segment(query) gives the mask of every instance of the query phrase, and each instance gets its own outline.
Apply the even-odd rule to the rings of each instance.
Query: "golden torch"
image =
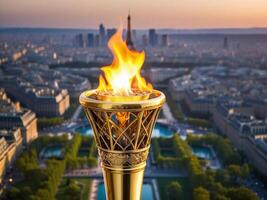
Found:
[[[165,101],[165,97],[163,93],[152,88],[151,84],[147,84],[145,80],[141,75],[141,68],[143,64],[145,56],[144,51],[140,52],[129,50],[125,42],[122,38],[122,29],[119,29],[111,38],[107,44],[113,53],[114,59],[111,65],[100,69],[104,72],[99,78],[99,88],[83,92],[80,96],[80,102],[84,109],[87,117],[94,131],[94,137],[98,148],[104,180],[107,200],[139,200],[141,195],[142,185],[145,167],[150,145],[152,131],[159,113],[161,107]]]

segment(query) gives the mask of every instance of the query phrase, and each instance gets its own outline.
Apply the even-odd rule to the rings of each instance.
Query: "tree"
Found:
[[[20,194],[19,196],[20,192],[19,189],[15,187],[11,187],[13,188],[8,189],[5,195],[5,199],[7,200],[11,199],[10,200],[12,199],[13,200],[20,200]]]
[[[259,199],[256,194],[257,193],[255,193],[249,189],[245,187],[241,186],[243,187],[235,188],[230,188],[228,191],[226,196],[230,198],[230,199],[239,200],[257,200]]]
[[[248,164],[244,164],[241,169],[241,174],[243,179],[249,178],[248,177],[250,173],[250,169]]]
[[[194,189],[193,194],[193,199],[196,200],[208,200],[210,199],[210,195],[209,191],[205,189],[202,187],[198,187]]]
[[[217,200],[221,199],[225,199],[226,190],[227,190],[221,183],[217,182],[211,182],[209,185],[210,198],[213,199]]]
[[[28,199],[33,193],[31,188],[29,187],[31,186],[23,186],[20,190],[20,192],[21,200],[28,200]]]
[[[38,196],[34,195],[32,195],[26,200],[41,200]]]
[[[168,200],[174,200],[181,199],[182,195],[182,188],[180,184],[178,183],[180,182],[174,181],[172,182],[168,185],[166,189],[167,195]]]
[[[35,169],[38,168],[38,162],[37,153],[35,149],[31,149],[23,153],[15,162],[15,166],[19,171],[23,173],[27,170]]]
[[[229,165],[228,168],[228,172],[229,170],[230,174],[236,178],[240,178],[242,176],[241,167],[238,165]]]
[[[210,133],[202,137],[197,137],[193,135],[189,135],[187,139],[188,143],[192,145],[199,145],[208,144],[212,146],[216,152],[220,159],[223,163],[224,165],[235,164],[241,164],[241,157],[237,151],[235,151],[229,140],[230,139],[226,139],[220,136],[215,134]]]
[[[65,120],[61,117],[56,117],[52,118],[38,118],[37,123],[38,128],[41,129],[46,128],[44,127],[49,127],[57,125],[62,123]]]
[[[72,179],[68,178],[66,180],[66,186],[69,186],[71,184],[71,180]]]
[[[26,163],[24,159],[22,158],[20,158],[16,160],[15,163],[15,167],[18,171],[22,172],[26,170]]]
[[[64,194],[64,199],[75,200],[80,200],[81,192],[81,188],[77,185],[74,183],[72,184],[71,184],[65,188],[64,192],[63,196]]]
[[[217,195],[215,198],[215,200],[231,200],[225,196],[221,195]]]
[[[204,119],[196,118],[188,118],[187,121],[189,124],[200,127],[209,128],[211,127],[211,125],[209,121]]]
[[[41,181],[46,180],[47,180],[47,172],[43,169],[40,168],[38,169],[27,170],[25,173],[25,178],[26,180],[31,182],[34,183],[38,183],[38,185]]]
[[[218,169],[216,172],[215,177],[216,181],[218,181],[222,183],[224,185],[228,185],[230,182],[230,176],[227,170],[222,169]]]
[[[40,189],[38,190],[36,195],[42,200],[51,200],[51,196],[48,190],[44,189]]]

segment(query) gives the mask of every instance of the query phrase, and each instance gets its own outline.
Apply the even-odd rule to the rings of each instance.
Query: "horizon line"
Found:
[[[267,29],[267,26],[249,26],[247,27],[212,27],[194,28],[174,28],[176,27],[168,28],[158,28],[154,27],[144,28],[135,28],[132,30],[146,30],[150,29],[165,30],[193,30],[229,30],[254,29]],[[96,27],[94,28],[90,27],[86,28],[78,27],[55,27],[29,26],[1,26],[0,24],[0,29],[62,29],[81,30],[98,30],[98,28]],[[117,27],[106,27],[104,28],[109,29],[115,28]]]

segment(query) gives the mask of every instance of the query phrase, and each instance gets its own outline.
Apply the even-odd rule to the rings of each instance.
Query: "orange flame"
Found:
[[[152,85],[146,83],[145,79],[141,75],[141,68],[144,62],[145,56],[144,51],[140,52],[133,50],[128,49],[126,43],[122,38],[122,27],[109,39],[108,46],[112,52],[114,57],[113,61],[111,65],[102,67],[101,69],[104,73],[104,75],[100,75],[99,80],[99,85],[97,89],[99,91],[111,92],[112,95],[121,96],[129,96],[134,93],[135,90],[142,91],[152,91]]]

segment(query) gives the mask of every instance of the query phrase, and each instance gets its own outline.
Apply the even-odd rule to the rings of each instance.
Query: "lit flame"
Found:
[[[112,95],[121,96],[129,96],[135,93],[133,91],[152,91],[152,85],[146,83],[145,79],[141,75],[141,68],[144,62],[145,56],[144,51],[140,52],[133,50],[128,49],[126,43],[122,38],[122,27],[109,39],[108,46],[112,52],[114,57],[113,61],[111,65],[102,67],[101,69],[104,73],[104,75],[100,75],[99,80],[99,85],[97,89],[98,91],[111,92]]]

